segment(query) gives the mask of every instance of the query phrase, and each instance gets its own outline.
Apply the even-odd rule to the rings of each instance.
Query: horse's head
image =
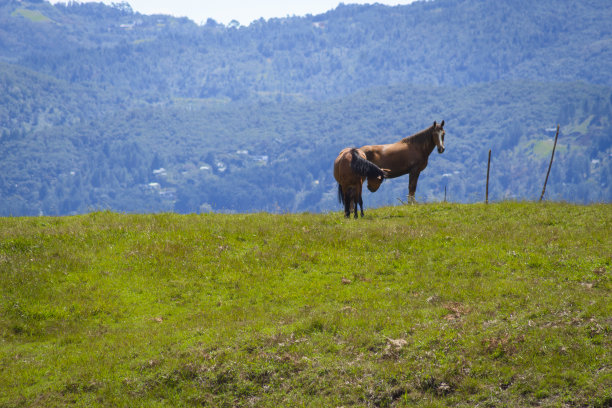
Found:
[[[380,175],[376,177],[368,177],[367,180],[367,186],[368,190],[372,192],[376,192],[384,180],[388,175],[389,170],[385,169],[381,169],[383,173],[382,177]]]
[[[383,179],[380,177],[372,177],[367,179],[367,187],[370,192],[376,192],[382,183]]]
[[[444,144],[444,140],[445,132],[443,128],[444,124],[444,120],[439,124],[438,124],[434,120],[433,127],[433,138],[434,142],[437,147],[438,153],[443,153],[445,149]]]

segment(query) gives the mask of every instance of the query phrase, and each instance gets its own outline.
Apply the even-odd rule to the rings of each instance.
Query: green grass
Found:
[[[18,15],[28,19],[33,22],[46,22],[53,21],[50,19],[39,11],[38,10],[18,9],[11,14],[13,16],[18,16]]]
[[[535,141],[533,141],[531,149],[535,155],[540,158],[550,158],[554,144],[554,138],[551,139],[547,139]],[[556,148],[557,155],[559,153],[565,153],[567,150],[567,145],[557,144]]]
[[[588,129],[591,123],[595,117],[595,115],[590,115],[584,119],[585,120],[580,123],[576,123],[567,127],[566,131],[569,133],[573,133],[576,132],[581,134],[584,135],[588,132]]]
[[[345,220],[340,214],[132,215],[99,212],[76,217],[0,218],[0,406],[249,406],[502,407],[545,406],[556,407],[606,407],[612,405],[612,205],[535,204],[506,202],[488,205],[429,204],[368,210],[365,219]]]

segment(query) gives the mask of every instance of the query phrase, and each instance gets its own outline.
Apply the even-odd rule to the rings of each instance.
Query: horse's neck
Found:
[[[431,154],[435,147],[436,147],[432,136],[431,138],[431,134],[427,139],[427,141],[423,144],[423,148],[426,154],[426,158],[427,157]]]
[[[423,151],[426,155],[426,159],[431,153],[435,147],[435,144],[431,133],[431,129],[427,129],[401,141],[409,145],[412,145]]]

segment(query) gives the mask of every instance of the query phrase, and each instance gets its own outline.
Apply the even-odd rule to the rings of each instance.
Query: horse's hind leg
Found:
[[[355,218],[357,218],[357,208],[358,204],[360,206],[361,216],[363,219],[364,215],[363,207],[362,192],[362,188],[364,179],[360,179],[357,189],[355,200]]]
[[[349,191],[345,191],[344,198],[345,214],[345,218],[350,218],[350,207],[352,199],[351,200],[351,195]]]
[[[354,200],[354,218],[357,219],[358,217],[358,208],[359,202],[357,197],[355,197]]]
[[[361,216],[363,219],[364,215],[363,206],[363,201],[361,196],[359,196],[359,204],[361,212]]]

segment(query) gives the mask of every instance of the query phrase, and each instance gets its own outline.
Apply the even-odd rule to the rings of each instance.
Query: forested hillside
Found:
[[[540,195],[557,123],[562,125],[546,197],[581,202],[612,201],[612,25],[612,11],[605,1],[479,1],[437,0],[396,7],[343,5],[322,15],[256,21],[247,26],[219,24],[211,20],[200,26],[189,20],[158,15],[148,16],[133,12],[127,2],[108,7],[101,3],[67,4],[3,0],[0,7],[0,215],[67,214],[107,208],[127,212],[160,211],[324,211],[338,208],[331,166],[341,147],[397,141],[444,118],[447,132],[445,154],[434,153],[418,184],[417,199],[423,201],[443,200],[445,186],[449,200],[466,202],[483,200],[487,151],[493,149],[490,199],[535,199]],[[395,203],[407,193],[407,177],[386,182],[377,193],[365,195],[366,206]]]

